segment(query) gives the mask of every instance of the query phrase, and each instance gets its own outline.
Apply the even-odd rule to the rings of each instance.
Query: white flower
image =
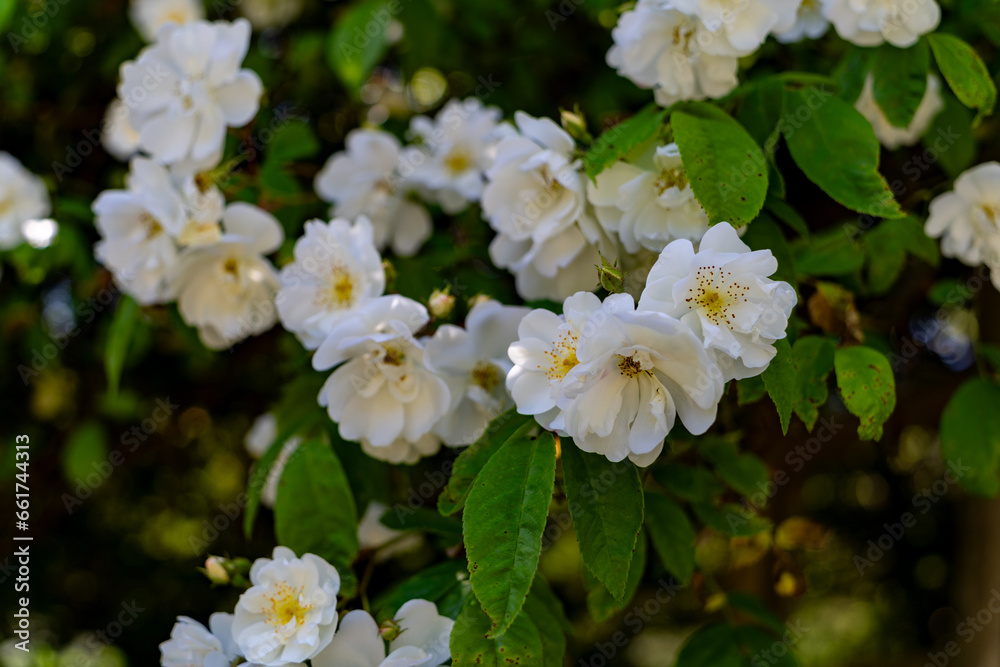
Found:
[[[935,116],[940,112],[944,105],[940,90],[940,80],[933,74],[929,75],[924,96],[919,104],[909,125],[905,129],[892,125],[876,102],[873,89],[873,78],[870,73],[865,80],[863,89],[854,106],[872,125],[874,132],[880,143],[890,150],[905,146],[910,146],[917,143],[930,126]]]
[[[425,600],[410,600],[400,608],[394,618],[400,629],[399,635],[390,642],[388,655],[377,624],[370,614],[362,610],[355,610],[345,615],[341,622],[341,627],[328,647],[312,661],[315,667],[438,667],[450,659],[449,641],[454,621],[439,614],[436,605]]]
[[[701,241],[697,253],[689,241],[679,239],[666,247],[650,272],[639,303],[639,310],[660,312],[681,320],[703,339],[705,348],[715,352],[725,380],[744,378],[762,373],[776,354],[773,342],[785,337],[788,319],[797,301],[793,288],[786,283],[767,278],[779,268],[770,250],[751,251],[739,238],[735,229],[729,223],[719,223],[710,228]]]
[[[501,113],[497,107],[484,107],[479,99],[473,97],[462,101],[451,99],[433,120],[424,116],[416,116],[411,121],[411,134],[421,140],[419,148],[407,153],[407,164],[414,172],[407,177],[423,189],[449,213],[457,213],[467,207],[468,203],[479,201],[485,182],[485,172],[492,163],[496,144],[502,132],[499,122]]]
[[[178,262],[178,240],[184,231],[188,220],[184,199],[166,168],[146,158],[134,158],[131,163],[125,190],[113,190],[102,192],[94,202],[95,224],[102,238],[95,246],[95,255],[114,275],[121,288],[143,305],[169,301],[173,297],[171,281]]]
[[[380,250],[390,245],[398,256],[412,256],[431,235],[432,227],[430,216],[424,207],[408,199],[404,181],[400,175],[401,148],[398,140],[389,133],[379,130],[358,129],[350,132],[346,139],[346,151],[334,154],[315,178],[315,188],[320,197],[335,204],[331,209],[331,216],[353,219],[361,215],[369,217],[374,229],[374,243]]]
[[[607,54],[607,63],[640,87],[654,89],[657,102],[663,106],[668,106],[679,100],[696,100],[722,97],[737,86],[738,54],[726,40],[714,36],[701,21],[676,9],[666,0],[639,0],[633,9],[622,14],[612,33],[614,45]]]
[[[259,459],[265,455],[278,436],[276,416],[272,413],[264,413],[256,419],[244,438],[244,445],[250,455]],[[293,453],[302,442],[302,438],[298,436],[293,436],[284,443],[269,472],[261,492],[261,501],[263,505],[274,508],[278,486],[284,468]]]
[[[956,258],[970,266],[985,264],[991,269],[991,281],[1000,291],[1000,163],[994,161],[975,166],[960,175],[955,181],[954,190],[938,196],[931,202],[925,232],[933,238],[941,238],[941,248],[943,256]]]
[[[572,138],[548,118],[538,119],[519,111],[514,115],[519,133],[509,135],[498,143],[495,164],[486,172],[489,180],[482,197],[483,214],[497,233],[489,248],[490,256],[494,264],[515,274],[519,294],[526,299],[550,298],[561,299],[577,290],[592,287],[595,276],[593,265],[599,262],[596,245],[607,243],[602,231],[587,209],[585,179],[572,155],[575,148]]]
[[[935,0],[821,0],[824,16],[833,24],[840,37],[859,46],[877,46],[886,41],[899,48],[906,48],[916,43],[920,36],[934,30],[940,21],[941,11]]]
[[[233,618],[229,613],[214,613],[209,620],[211,631],[200,623],[188,617],[179,616],[171,632],[170,639],[160,644],[162,667],[228,667],[237,656],[231,630]]]
[[[156,43],[144,49],[136,61],[128,61],[122,67],[118,95],[130,109],[130,119],[140,138],[140,147],[161,163],[183,166],[187,172],[205,168],[218,161],[224,144],[227,125],[235,127],[245,125],[257,113],[262,87],[259,77],[252,71],[239,68],[249,47],[250,23],[243,18],[232,23],[196,21],[179,26],[171,25],[163,28]]]
[[[102,125],[101,142],[107,152],[118,160],[127,160],[139,151],[139,135],[131,125],[129,107],[116,97],[108,107]]]
[[[680,11],[698,17],[710,32],[712,38],[726,40],[739,55],[749,55],[761,45],[772,30],[779,32],[789,29],[794,22],[798,5],[801,0],[669,0],[669,4]],[[704,41],[699,43],[705,51],[711,47]]]
[[[7,249],[18,245],[22,239],[21,227],[25,221],[44,218],[49,215],[51,208],[48,191],[43,180],[25,169],[18,160],[8,153],[0,151],[0,249]]]
[[[161,28],[167,25],[182,25],[204,18],[204,7],[201,1],[195,0],[130,0],[130,17],[136,28],[147,42],[154,42]]]
[[[724,383],[714,361],[691,330],[678,320],[662,313],[636,310],[632,297],[626,294],[616,294],[608,297],[591,318],[577,344],[577,363],[563,379],[557,404],[564,412],[564,430],[582,450],[603,455],[613,462],[627,457],[639,466],[646,466],[653,462],[662,450],[663,442],[678,417],[693,435],[703,434],[714,422]]]
[[[468,314],[464,329],[453,325],[442,325],[426,345],[427,365],[441,374],[450,389],[451,401],[448,412],[434,428],[446,445],[455,446],[472,444],[482,435],[490,421],[513,405],[505,385],[505,379],[512,365],[507,354],[508,347],[517,337],[518,324],[530,310],[522,307],[504,306],[493,300],[485,300],[476,304]]]
[[[793,43],[801,41],[806,38],[816,39],[824,35],[831,25],[823,15],[821,4],[822,0],[802,0],[797,11],[795,21],[790,27],[786,27],[787,23],[781,26],[777,26],[774,32],[775,38],[782,43]]]
[[[522,318],[518,326],[518,339],[509,346],[508,353],[513,365],[506,378],[506,385],[520,414],[533,415],[543,427],[565,434],[561,411],[556,405],[562,394],[562,383],[566,376],[577,364],[577,346],[583,333],[601,324],[590,321],[601,306],[601,300],[590,292],[580,292],[564,300],[562,315],[557,315],[547,310],[539,309],[531,311]]]
[[[255,561],[250,572],[251,587],[241,595],[236,608],[231,632],[241,653],[249,662],[270,667],[301,662],[314,657],[330,643],[337,625],[337,594],[340,588],[340,580],[337,570],[323,559],[313,554],[306,554],[300,559],[288,548],[279,546],[274,549],[272,559],[260,558]]]
[[[709,227],[708,216],[694,197],[676,143],[656,148],[655,153],[643,166],[622,162],[618,162],[598,175],[595,182],[588,182],[588,198],[595,208],[597,218],[606,231],[616,233],[627,253],[636,253],[642,248],[659,252],[671,241],[680,237],[697,242]]]
[[[334,219],[328,223],[318,220],[306,222],[304,235],[296,241],[293,262],[281,270],[282,287],[277,296],[276,303],[283,326],[297,335],[307,349],[316,349],[338,321],[349,316],[368,300],[383,294],[385,287],[385,275],[381,258],[373,243],[373,228],[366,218],[360,217],[353,224],[343,219]]]
[[[338,323],[312,357],[315,370],[326,370],[343,363],[327,380],[319,394],[319,404],[327,409],[332,420],[338,423],[341,437],[350,441],[359,441],[371,448],[388,448],[386,455],[398,453],[401,438],[419,450],[425,437],[448,409],[450,398],[447,384],[424,365],[424,346],[412,335],[429,322],[429,315],[421,304],[401,296],[383,296],[368,301],[353,316]]]
[[[178,263],[173,284],[181,315],[188,324],[198,327],[201,341],[210,349],[223,349],[251,335],[257,335],[271,328],[277,320],[274,299],[280,284],[277,272],[264,255],[278,249],[283,239],[283,230],[273,216],[254,206],[239,202],[227,206],[222,221],[224,232],[219,242],[209,245],[190,247],[183,252]]]
[[[255,29],[262,30],[273,28],[281,28],[296,20],[301,14],[303,7],[303,0],[243,0],[240,9],[243,15],[249,19]]]

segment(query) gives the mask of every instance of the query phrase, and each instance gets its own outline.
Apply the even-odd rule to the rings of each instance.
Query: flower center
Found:
[[[398,367],[403,365],[406,360],[406,355],[400,344],[389,342],[384,347],[384,356],[381,362],[384,364]]]
[[[239,265],[238,261],[234,258],[229,258],[224,262],[223,269],[224,273],[231,275],[233,279],[239,279]]]
[[[476,365],[471,373],[473,383],[488,392],[490,392],[500,384],[501,380],[501,376],[498,368],[492,363],[488,361],[479,361]]]
[[[574,333],[568,331],[561,334],[551,349],[544,351],[549,363],[545,373],[547,378],[551,380],[561,380],[579,363],[576,354],[578,338]]]
[[[140,217],[140,223],[145,229],[147,238],[150,239],[154,238],[164,231],[158,220],[146,211]]]
[[[731,279],[732,273],[713,266],[697,268],[695,275],[696,285],[688,290],[689,296],[684,300],[693,309],[699,310],[703,316],[717,326],[721,324],[732,325],[733,313],[733,306],[741,300],[747,302],[745,295],[750,289]]]
[[[328,282],[325,288],[317,295],[316,304],[327,309],[348,309],[354,305],[356,293],[356,286],[354,276],[346,267],[340,264],[335,264],[331,270]]]
[[[654,186],[658,194],[661,195],[670,188],[675,187],[679,190],[686,188],[688,184],[685,171],[680,167],[675,169],[663,169],[658,177],[654,182]]]
[[[636,355],[634,353],[632,356],[626,357],[619,355],[619,360],[618,367],[621,374],[631,379],[634,378],[643,371],[642,364],[639,360],[636,359]]]
[[[307,612],[311,609],[312,605],[303,605],[300,599],[302,589],[294,589],[284,582],[276,584],[276,593],[269,598],[271,602],[271,609],[266,612],[266,622],[271,625],[282,627],[288,625],[293,619],[297,626],[303,624]]]
[[[459,148],[455,148],[447,154],[444,160],[444,164],[449,171],[454,175],[460,174],[469,169],[472,164],[472,160],[467,151]]]
[[[690,44],[694,31],[693,25],[689,21],[686,21],[676,26],[673,31],[672,40],[674,45],[686,53],[691,53]]]

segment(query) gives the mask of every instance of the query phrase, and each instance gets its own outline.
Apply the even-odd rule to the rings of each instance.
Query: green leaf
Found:
[[[655,479],[673,495],[689,502],[712,503],[715,497],[723,492],[724,488],[710,472],[703,468],[697,468],[676,464],[667,464],[654,469],[653,474]]]
[[[738,380],[737,385],[738,405],[741,406],[752,404],[762,399],[766,394],[766,388],[762,379],[759,375]]]
[[[320,144],[313,131],[307,123],[296,121],[291,121],[277,128],[267,150],[266,162],[284,163],[314,156],[319,152]]]
[[[898,217],[902,214],[887,183],[878,171],[880,145],[869,122],[849,103],[829,93],[814,89],[787,90],[785,97],[785,118],[796,118],[796,123],[789,122],[783,125],[783,132],[793,159],[806,176],[837,202],[853,210],[879,217]],[[803,109],[806,113],[804,119],[800,119]]]
[[[719,532],[728,537],[750,537],[771,529],[772,525],[767,518],[759,516],[750,509],[746,509],[735,503],[727,503],[718,508],[711,504],[697,503],[692,503],[691,507],[698,519],[707,526]]]
[[[662,130],[667,111],[654,105],[649,105],[633,116],[607,130],[598,137],[584,156],[585,173],[592,180],[596,179],[597,175],[623,157],[634,148],[653,137]]]
[[[853,105],[862,92],[867,75],[870,70],[870,62],[873,56],[874,49],[851,46],[834,70],[834,77],[837,82],[839,98]]]
[[[113,397],[117,395],[119,388],[121,373],[127,356],[129,345],[137,323],[140,307],[132,298],[126,295],[121,295],[109,328],[105,356],[105,370],[108,382],[108,392]]]
[[[643,493],[636,466],[627,460],[612,464],[605,456],[582,451],[567,439],[563,439],[562,460],[566,492],[573,522],[585,564],[590,571],[620,603],[625,594],[629,568],[643,519]]]
[[[882,435],[882,426],[892,413],[896,402],[894,377],[889,363],[883,354],[871,348],[862,346],[837,349],[835,355],[835,366],[838,388],[848,410],[861,420],[858,430],[858,435],[861,440],[879,440]]]
[[[808,238],[810,234],[807,224],[800,214],[786,202],[782,200],[769,197],[765,204],[766,209],[776,218],[791,228],[804,238]]]
[[[971,46],[959,38],[945,33],[936,32],[928,35],[927,38],[939,69],[958,99],[967,107],[977,109],[977,114],[972,126],[978,126],[983,117],[991,114],[996,103],[997,91],[986,65]]]
[[[725,221],[740,228],[752,221],[763,207],[768,188],[768,164],[760,147],[740,124],[723,111],[707,103],[690,102],[676,105],[670,119],[686,173],[695,197],[706,211],[712,223]]]
[[[691,580],[695,567],[695,545],[696,533],[687,515],[679,505],[664,495],[653,491],[646,491],[645,525],[655,550],[664,566],[682,585],[687,585]]]
[[[922,39],[908,49],[901,49],[887,43],[878,48],[872,63],[873,91],[875,100],[892,126],[906,129],[911,122],[918,107],[923,99],[927,86],[927,76],[930,65],[930,56],[926,41]]]
[[[529,595],[529,599],[535,599],[542,603],[556,620],[559,626],[565,634],[572,635],[575,629],[566,616],[562,603],[554,593],[546,580],[540,575],[536,575],[536,577]]]
[[[415,599],[422,599],[437,603],[450,598],[456,591],[469,586],[467,565],[464,559],[455,559],[442,562],[422,571],[376,597],[372,605],[376,618],[380,621],[392,618],[400,607],[408,601]],[[439,604],[439,612],[448,617],[449,614]],[[460,608],[453,611],[458,613]]]
[[[289,459],[281,475],[274,508],[276,537],[279,543],[290,548],[300,556],[305,553],[313,553],[327,560],[342,573],[350,571],[350,567],[358,552],[357,525],[357,512],[346,474],[330,446],[318,439],[308,439],[298,446]]]
[[[95,472],[101,463],[107,465],[114,462],[108,460],[108,439],[106,431],[99,421],[89,420],[79,425],[68,440],[61,453],[61,460],[63,475],[72,488],[76,488],[84,479]]]
[[[406,506],[401,506],[397,509],[388,509],[379,520],[386,527],[399,531],[423,531],[440,535],[460,543],[462,536],[462,524],[456,519],[450,519],[433,510],[425,508],[412,509]]]
[[[522,436],[508,440],[488,461],[477,478],[469,494],[463,519],[465,542],[469,560],[472,587],[487,614],[494,621],[489,636],[495,638],[508,630],[520,611],[535,575],[541,550],[542,535],[554,487],[555,465],[555,441],[551,432],[545,432],[534,438]]]
[[[925,235],[923,222],[911,217],[883,221],[862,237],[868,263],[868,285],[873,294],[883,294],[889,291],[897,281],[905,265],[907,252],[935,266],[939,260],[937,241]]]
[[[542,661],[538,664],[559,666],[563,664],[566,651],[566,637],[562,623],[565,618],[560,607],[557,612],[548,605],[548,600],[543,598],[536,594],[536,588],[540,583],[547,588],[542,578],[537,576],[531,592],[525,602],[523,611],[534,623],[539,633],[542,644]]]
[[[698,454],[712,463],[720,477],[732,488],[745,497],[749,497],[758,492],[768,482],[770,475],[766,464],[755,455],[740,452],[734,442],[718,437],[707,436],[700,439],[698,445]]]
[[[941,95],[945,106],[934,118],[928,131],[922,139],[924,146],[935,154],[939,163],[950,178],[956,178],[974,163],[978,152],[977,142],[972,126],[973,114],[950,93],[945,91]],[[910,173],[911,182],[915,174]]]
[[[781,619],[757,597],[748,593],[740,591],[731,591],[726,594],[727,603],[732,607],[744,613],[779,635],[785,631],[785,626]]]
[[[386,32],[392,16],[388,8],[388,0],[364,0],[354,4],[341,14],[330,35],[327,46],[327,61],[348,90],[356,97],[360,87],[367,79],[372,70],[384,56],[388,47]]]
[[[983,379],[972,379],[963,384],[950,399],[942,415],[940,433],[942,455],[964,488],[974,494],[991,497],[997,496],[1000,491],[1000,389],[997,384]]]
[[[744,667],[743,655],[740,646],[733,628],[725,624],[716,624],[701,628],[690,636],[681,649],[676,662],[676,667]]]
[[[796,269],[800,274],[810,276],[838,276],[854,274],[863,268],[865,257],[842,227],[835,227],[827,231],[813,236],[809,240],[799,239],[791,245]]]
[[[455,622],[450,639],[450,648],[453,667],[507,667],[511,665],[543,665],[544,645],[538,628],[528,613],[519,613],[502,635],[491,638],[491,620],[483,610],[475,595],[469,595],[461,612]]]
[[[4,30],[13,17],[17,6],[17,0],[0,0],[0,30]]]
[[[774,219],[763,210],[752,226],[748,228],[742,239],[752,250],[761,250],[766,249],[771,251],[778,263],[778,269],[773,275],[773,279],[785,281],[792,285],[796,285],[796,277],[795,264],[788,243]]]
[[[795,371],[791,358],[791,349],[787,339],[782,339],[775,342],[777,354],[762,374],[762,378],[768,393],[777,408],[783,434],[787,433],[796,396],[795,387]]]
[[[464,450],[457,458],[452,467],[451,476],[438,501],[438,511],[447,516],[453,515],[463,508],[473,484],[480,471],[492,455],[510,439],[522,436],[536,424],[533,417],[518,414],[514,407],[494,419],[477,442]]]
[[[805,423],[807,430],[811,432],[819,415],[818,409],[826,403],[828,398],[827,378],[834,368],[835,343],[831,340],[820,336],[807,336],[798,338],[792,348],[792,362],[796,375],[794,409],[795,413]]]
[[[261,185],[267,192],[279,195],[294,195],[299,193],[303,190],[293,175],[287,171],[280,161],[275,161],[267,160],[261,167],[258,173]]]
[[[585,585],[588,590],[587,601],[588,610],[593,618],[600,623],[607,620],[627,605],[637,592],[646,568],[647,558],[647,547],[645,538],[640,534],[635,547],[634,556],[628,566],[626,582],[623,595],[619,598],[614,597],[606,586],[593,576],[590,570],[585,567],[584,572]]]
[[[778,124],[782,115],[785,85],[780,79],[769,77],[755,83],[740,104],[737,115],[737,119],[759,146],[772,153],[779,135]]]

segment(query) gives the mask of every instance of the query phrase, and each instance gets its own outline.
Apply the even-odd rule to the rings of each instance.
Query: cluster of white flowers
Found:
[[[663,250],[650,273],[638,304],[627,294],[610,295],[603,303],[593,294],[582,292],[565,299],[562,316],[535,309],[521,320],[518,340],[508,348],[514,366],[506,379],[520,413],[535,415],[541,426],[572,437],[581,450],[603,454],[614,462],[627,458],[644,467],[657,458],[677,416],[693,435],[704,433],[714,421],[726,381],[762,374],[776,353],[774,342],[785,336],[788,318],[798,299],[789,284],[767,278],[778,268],[770,250],[750,251],[729,223],[718,223],[704,234],[697,251],[688,239],[673,240]]]
[[[414,145],[404,148],[396,137],[382,130],[359,129],[351,132],[346,138],[346,150],[331,156],[316,178],[315,188],[320,197],[332,204],[330,216],[351,219],[364,215],[373,226],[375,247],[379,250],[389,247],[399,256],[413,256],[432,233],[432,221],[426,208],[415,200],[418,196],[431,203],[438,203],[447,213],[458,213],[471,202],[478,201],[483,189],[484,175],[492,162],[498,139],[509,130],[499,123],[500,110],[483,106],[477,98],[471,98],[464,101],[451,100],[433,120],[419,115],[412,120],[411,133],[416,141]]]
[[[8,249],[20,244],[25,237],[24,227],[49,215],[51,206],[48,190],[43,180],[30,172],[15,158],[6,152],[0,151],[0,249]]]
[[[1000,291],[1000,163],[994,161],[977,165],[960,175],[955,182],[953,191],[940,195],[931,202],[925,232],[933,238],[941,238],[941,249],[944,256],[956,258],[970,266],[986,265],[990,270],[992,284]]]
[[[188,617],[179,617],[168,640],[160,645],[162,667],[229,667],[237,659],[249,667],[290,667],[310,661],[314,667],[331,667],[349,664],[361,667],[438,667],[450,659],[449,642],[453,621],[439,614],[436,605],[425,600],[411,600],[400,607],[394,618],[395,636],[389,645],[389,656],[379,627],[366,611],[353,611],[340,618],[337,609],[337,595],[340,589],[340,578],[336,569],[320,557],[309,553],[299,558],[289,549],[279,546],[274,549],[272,558],[259,558],[250,569],[251,587],[240,596],[234,614],[216,613],[210,617],[208,628]]]
[[[900,48],[907,48],[916,43],[920,36],[933,31],[940,23],[941,11],[935,0],[821,0],[823,16],[831,23],[842,38],[862,47],[877,46],[886,42]]]
[[[280,284],[277,272],[265,256],[276,251],[285,238],[280,224],[269,213],[246,203],[227,204],[210,173],[221,161],[227,126],[244,126],[257,112],[263,86],[255,73],[240,67],[249,47],[250,25],[244,18],[231,23],[203,21],[201,4],[168,0],[140,0],[132,4],[132,16],[138,27],[153,43],[122,67],[117,99],[109,107],[103,142],[109,152],[123,160],[133,155],[125,189],[103,192],[94,203],[95,223],[102,239],[95,247],[95,255],[112,273],[123,290],[144,305],[176,302],[184,320],[195,327],[206,346],[219,350],[272,327],[277,320],[273,301]]]

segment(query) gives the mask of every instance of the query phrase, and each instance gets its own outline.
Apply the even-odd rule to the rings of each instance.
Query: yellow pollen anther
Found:
[[[495,364],[487,361],[479,361],[471,372],[473,383],[489,392],[501,384],[501,376],[499,370]]]
[[[223,272],[230,274],[235,278],[239,278],[239,265],[238,261],[234,258],[230,258],[226,260],[223,266]]]
[[[472,159],[466,151],[456,148],[448,153],[443,162],[447,169],[453,174],[460,174],[468,170],[472,163]]]
[[[546,377],[551,380],[561,380],[579,363],[576,354],[578,336],[571,332],[564,332],[555,342],[552,348],[544,353],[550,362],[546,371]]]
[[[402,366],[406,359],[405,353],[399,345],[390,343],[384,347],[385,353],[381,363],[394,366]]]
[[[621,374],[629,378],[635,378],[642,370],[640,362],[636,361],[635,356],[626,357],[628,358],[620,356],[620,360],[618,366]]]
[[[685,171],[682,169],[679,168],[675,169],[663,169],[658,177],[654,182],[654,186],[658,194],[662,195],[668,188],[675,187],[679,190],[683,190],[688,184]]]
[[[733,325],[733,307],[740,301],[746,302],[749,288],[733,280],[731,272],[725,271],[718,267],[709,266],[696,269],[695,276],[697,287],[689,289],[689,296],[684,300],[693,309],[699,310],[704,317],[716,325]]]
[[[294,589],[286,583],[280,583],[276,585],[277,592],[270,597],[271,609],[266,612],[266,622],[271,625],[282,627],[287,625],[294,619],[296,625],[301,625],[304,621],[307,612],[311,609],[312,605],[303,605],[300,599],[302,589]]]

